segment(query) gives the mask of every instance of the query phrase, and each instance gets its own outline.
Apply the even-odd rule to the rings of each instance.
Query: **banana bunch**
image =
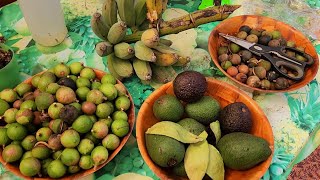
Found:
[[[163,13],[167,6],[168,0],[147,0],[146,4],[147,10],[147,17],[151,23],[153,23],[157,21],[157,20],[161,18],[161,14]]]

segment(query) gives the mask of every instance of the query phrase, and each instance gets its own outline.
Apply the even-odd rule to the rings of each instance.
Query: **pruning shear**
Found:
[[[301,80],[304,77],[305,73],[305,67],[313,64],[314,60],[310,55],[295,48],[290,47],[286,46],[271,47],[262,45],[261,44],[249,42],[245,40],[229,35],[221,33],[219,33],[219,35],[246,49],[253,53],[254,54],[264,58],[270,62],[273,66],[276,71],[282,75],[290,79],[297,81]],[[304,62],[297,60],[295,57],[291,57],[284,53],[287,49],[294,52],[306,58],[306,61]],[[281,66],[286,67],[290,69],[295,71],[297,75],[293,76],[291,76],[284,72],[280,69]]]

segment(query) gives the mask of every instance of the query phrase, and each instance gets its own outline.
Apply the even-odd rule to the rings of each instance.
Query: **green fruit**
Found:
[[[70,70],[68,66],[62,63],[59,64],[54,67],[54,74],[59,78],[65,77],[69,75],[70,74]]]
[[[83,113],[87,115],[91,115],[95,114],[97,107],[94,103],[86,101],[84,101],[81,106],[81,109]]]
[[[111,125],[111,129],[112,133],[118,136],[119,137],[123,137],[129,133],[130,127],[128,121],[118,120],[114,120]]]
[[[130,99],[126,96],[118,96],[120,97],[116,98],[115,102],[115,106],[117,110],[120,110],[125,111],[129,109],[131,104]]]
[[[66,166],[59,160],[55,160],[53,161],[48,165],[47,170],[49,177],[54,178],[59,178],[65,175],[67,170]]]
[[[22,102],[20,106],[20,109],[29,109],[33,111],[35,111],[37,108],[35,102],[32,100],[27,100],[23,102]]]
[[[235,54],[239,52],[240,50],[240,46],[234,43],[230,43],[229,48],[233,54]]]
[[[273,31],[272,31],[271,35],[272,33],[272,39],[280,39],[281,37],[281,33],[279,31],[275,30]]]
[[[105,97],[104,97],[102,92],[98,90],[94,90],[96,89],[92,90],[87,93],[86,100],[90,102],[92,102],[97,105],[102,103]]]
[[[73,75],[69,75],[66,77],[74,81],[75,83],[78,78],[77,76]]]
[[[36,75],[32,77],[31,84],[35,87],[37,88],[38,87],[38,83],[41,77],[41,75]]]
[[[111,84],[115,85],[116,83],[117,82],[115,77],[114,77],[110,74],[106,74],[102,77],[101,82],[103,84]]]
[[[120,145],[120,141],[119,137],[113,134],[109,134],[102,140],[102,144],[106,149],[110,150],[114,150]]]
[[[52,155],[53,159],[56,159],[54,160],[59,159],[60,159],[62,152],[62,150],[61,150],[54,152]]]
[[[112,115],[112,119],[115,120],[122,120],[127,121],[128,120],[128,116],[126,112],[122,111],[115,111]]]
[[[107,161],[109,155],[108,151],[105,147],[101,146],[98,146],[94,148],[91,153],[91,156],[95,166],[97,166],[101,164],[102,164]]]
[[[97,138],[99,139],[103,139],[108,133],[109,129],[106,123],[102,121],[98,121],[96,122],[95,122],[91,130],[92,135]]]
[[[82,105],[80,103],[76,102],[72,103],[70,105],[75,107],[78,111],[78,113],[81,113],[81,109]]]
[[[23,175],[31,177],[36,175],[40,172],[41,168],[41,164],[39,160],[33,157],[29,157],[29,158],[24,159],[20,162],[19,169],[20,171]]]
[[[77,165],[73,165],[75,166],[69,166],[68,168],[68,172],[72,174],[76,173],[80,171],[80,167]]]
[[[154,102],[153,107],[153,112],[156,118],[163,121],[171,121],[176,122],[180,120],[183,115],[184,111],[184,108],[180,101],[174,96],[172,95],[167,94],[161,96]]]
[[[20,145],[15,144],[11,144],[7,146],[6,145],[2,152],[2,157],[5,162],[9,163],[17,161],[21,158],[23,154],[23,150]]]
[[[27,128],[24,126],[18,123],[12,123],[11,125],[10,123],[10,127],[9,125],[7,129],[7,134],[10,139],[14,141],[20,141],[24,139],[27,135]]]
[[[84,86],[85,87],[81,87],[76,90],[76,93],[80,100],[85,101],[87,97],[87,95],[90,91],[90,89],[89,88]]]
[[[79,75],[81,71],[84,67],[82,63],[78,62],[74,62],[72,63],[71,63],[69,67],[70,69],[71,74],[75,75]]]
[[[5,112],[7,110],[10,108],[9,104],[5,101],[1,99],[0,100],[0,116],[2,116]]]
[[[16,122],[16,121],[15,117],[17,112],[18,112],[18,109],[14,108],[9,108],[11,109],[7,109],[3,115],[4,121],[9,124],[12,123]]]
[[[223,159],[224,165],[230,169],[239,170],[245,170],[249,169],[262,162],[269,158],[272,153],[272,151],[269,146],[268,142],[264,139],[250,134],[239,132],[234,132],[236,133],[231,133],[224,136],[218,141],[217,147]]]
[[[107,118],[113,111],[113,107],[111,103],[111,105],[108,103],[103,103],[98,105],[97,106],[96,113],[97,117],[102,118]]]
[[[55,83],[56,79],[56,77],[53,73],[49,72],[46,72],[43,74],[42,75],[38,82],[38,86],[37,86],[39,90],[40,88],[41,92],[45,92],[47,87],[50,83]]]
[[[22,140],[21,145],[24,149],[28,151],[32,150],[32,149],[36,143],[37,141],[36,137],[33,135],[29,135],[27,136]]]
[[[80,133],[86,133],[90,131],[93,125],[93,123],[91,119],[86,115],[82,115],[80,116],[73,122],[72,127],[75,130]]]
[[[69,148],[75,148],[80,142],[80,136],[78,132],[72,129],[67,129],[69,130],[64,131],[61,136],[61,143],[64,147]]]
[[[56,98],[58,102],[64,104],[68,104],[72,103],[76,101],[76,94],[71,88],[63,86],[64,87],[59,88],[56,93]]]
[[[44,92],[40,93],[35,99],[35,103],[36,105],[38,110],[40,111],[48,109],[51,104],[54,103],[54,96],[51,94]]]
[[[96,75],[94,71],[92,71],[94,70],[88,67],[83,68],[80,72],[80,77],[83,77],[88,79],[91,80],[95,79]]]
[[[61,86],[57,83],[51,83],[47,86],[46,91],[47,93],[51,94],[55,94],[56,92],[60,87]]]
[[[187,177],[186,170],[185,172],[184,162],[183,161],[177,165],[173,167],[173,170],[174,174],[175,174],[182,177]]]
[[[32,157],[36,157],[35,158],[43,160],[49,158],[51,153],[51,149],[50,149],[45,145],[40,144],[32,148],[31,153],[32,151]]]
[[[21,98],[25,93],[33,91],[32,90],[32,86],[30,84],[26,83],[20,83],[20,84],[16,86],[16,91]]]
[[[62,119],[54,119],[56,120],[51,120],[49,124],[49,128],[55,133],[60,133],[64,132],[67,128],[66,124],[64,123]]]
[[[60,103],[56,103],[56,102],[52,104],[51,104],[48,109],[48,115],[51,116],[49,117],[53,119],[57,119],[61,116],[59,116],[60,111],[64,106],[64,105]]]
[[[7,128],[4,127],[0,127],[0,138],[1,136],[0,141],[0,146],[3,146],[9,143],[10,141],[10,140],[7,134]]]
[[[192,103],[187,104],[185,108],[185,111],[190,118],[194,119],[203,124],[209,124],[214,121],[220,110],[220,106],[219,102],[215,99],[209,96],[203,96],[199,101]]]
[[[32,157],[32,152],[30,151],[26,151],[21,158],[21,160],[31,157]]]
[[[48,175],[47,170],[47,169],[49,165],[53,160],[54,159],[49,158],[48,159],[42,160],[41,163],[41,175],[46,176]]]
[[[53,132],[52,131],[49,127],[43,127],[39,129],[36,133],[36,137],[37,141],[42,141],[47,142],[50,137],[51,136]]]
[[[226,134],[234,132],[243,132],[248,133],[251,131],[253,122],[252,123],[251,113],[247,106],[244,103],[240,102],[236,102],[228,105],[221,110],[219,117],[220,126],[223,133]]]
[[[71,148],[67,148],[63,150],[60,159],[61,157],[61,162],[67,166],[72,166],[77,165],[80,159],[80,155],[78,151],[75,149]]]
[[[100,143],[100,139],[96,138],[92,133],[93,132],[90,132],[86,134],[84,138],[91,140],[95,145],[99,143]]]
[[[172,167],[178,164],[183,160],[185,153],[185,149],[184,145],[180,142],[172,138],[165,136],[160,135],[146,134],[146,147],[149,155],[153,162],[162,167]]]
[[[185,71],[181,73],[173,80],[174,93],[178,99],[188,103],[198,101],[204,94],[207,88],[207,82],[205,76],[200,73],[196,71]]]
[[[89,155],[85,155],[81,157],[79,162],[79,166],[83,169],[85,170],[90,169],[94,166],[94,163],[91,156]]]
[[[83,77],[79,77],[76,81],[76,84],[78,88],[82,87],[86,87],[90,88],[91,87],[91,83],[90,83],[89,79]]]
[[[124,88],[126,87],[121,84],[116,84],[114,85],[117,90],[118,97],[119,96],[126,96],[127,92],[126,88]]]
[[[184,119],[183,119],[178,122],[177,123],[186,129],[190,132],[196,135],[200,135],[204,130],[205,132],[205,126],[197,121],[191,118],[186,118]]]
[[[86,155],[90,154],[94,147],[94,143],[89,139],[82,139],[79,144],[78,147],[78,151],[81,153],[79,154]]]
[[[17,111],[16,116],[15,115],[16,120],[19,124],[26,125],[33,121],[34,117],[34,112],[33,114],[32,110],[28,109],[21,109]]]
[[[115,99],[117,96],[117,90],[113,84],[102,84],[99,89],[104,95],[106,98],[107,96],[107,100],[111,101]]]
[[[99,89],[99,88],[102,84],[99,82],[95,81],[91,83],[91,89]]]
[[[16,92],[12,89],[5,89],[1,91],[0,96],[1,99],[7,101],[5,102],[11,103],[15,101],[16,99],[17,101],[18,96]]]

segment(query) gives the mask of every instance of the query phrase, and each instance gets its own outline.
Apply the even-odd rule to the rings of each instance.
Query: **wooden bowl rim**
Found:
[[[311,82],[316,76],[319,68],[319,58],[315,49],[315,48],[309,39],[305,37],[305,35],[301,32],[288,24],[273,18],[257,15],[238,15],[240,16],[235,16],[224,20],[220,23],[211,31],[208,42],[208,47],[209,53],[214,63],[220,70],[223,74],[236,83],[241,86],[252,90],[257,92],[264,93],[280,93],[293,91],[301,88],[305,86]],[[265,19],[274,20],[272,21],[280,22],[284,25],[289,29],[293,31],[297,34],[304,38],[304,42],[305,41],[309,44],[311,44],[311,51],[317,55],[315,57],[311,56],[313,57],[315,62],[312,66],[318,66],[313,68],[315,68],[314,74],[313,72],[312,75],[312,79],[311,77],[309,81],[305,79],[299,82],[302,84],[296,86],[287,88],[288,89],[276,90],[266,90],[249,86],[249,85],[240,82],[228,74],[214,58],[213,54],[217,52],[212,52],[212,49],[210,48],[210,44],[215,43],[214,40],[216,40],[215,36],[214,36],[217,30],[218,29],[226,23],[235,19],[239,19],[241,18],[254,18],[259,19],[257,18]],[[305,72],[310,71],[311,67],[311,66],[307,68],[309,69]]]
[[[173,85],[173,81],[172,81],[163,85],[154,91],[143,103],[137,116],[136,125],[136,137],[139,150],[143,159],[150,169],[161,179],[169,179],[171,180],[167,175],[163,174],[160,171],[156,170],[162,167],[159,167],[154,163],[153,162],[148,154],[146,149],[146,145],[142,142],[142,139],[145,139],[145,132],[142,132],[142,127],[144,120],[142,117],[142,114],[145,110],[146,109],[150,108],[152,104],[150,104],[149,99],[153,99],[156,95],[164,91],[166,91]],[[266,171],[267,171],[269,166],[271,165],[272,159],[274,152],[274,138],[272,128],[270,123],[267,117],[263,111],[257,103],[250,97],[242,91],[239,89],[233,86],[222,81],[210,78],[206,78],[208,84],[211,83],[216,84],[220,84],[227,88],[229,92],[230,91],[233,91],[240,95],[245,99],[246,99],[252,103],[254,108],[259,112],[261,117],[266,123],[265,125],[271,133],[269,135],[269,139],[267,140],[272,151],[272,153],[267,160],[262,163],[266,163],[264,170],[262,171],[257,171],[258,176],[262,177]]]
[[[72,174],[68,174],[68,176],[64,176],[59,180],[67,180],[80,178],[85,177],[94,173],[99,170],[107,164],[117,155],[127,142],[132,133],[134,127],[135,121],[135,108],[133,100],[131,95],[127,88],[125,87],[123,83],[117,79],[117,83],[123,85],[126,89],[128,97],[129,97],[131,104],[130,108],[128,111],[128,120],[130,128],[128,133],[126,136],[122,137],[122,139],[119,146],[110,154],[109,150],[108,152],[109,152],[108,160],[104,163],[100,165],[95,168],[93,168],[86,170],[81,169],[78,173]],[[5,162],[2,157],[2,152],[3,148],[1,146],[0,148],[0,161],[5,168],[9,171],[15,175],[28,180],[53,180],[54,178],[45,177],[47,178],[32,177],[29,177],[25,176],[20,172],[19,167],[16,166],[12,164],[8,163]],[[100,80],[103,75],[107,74],[108,73],[94,68],[90,68],[95,71],[96,75]],[[42,74],[43,73],[47,71],[43,71],[23,81],[25,83],[30,83],[32,78],[36,75]]]

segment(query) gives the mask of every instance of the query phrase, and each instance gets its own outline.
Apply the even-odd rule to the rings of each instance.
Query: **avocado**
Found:
[[[158,165],[162,167],[172,167],[182,162],[185,154],[185,148],[184,144],[172,138],[167,136],[150,134],[146,134],[146,147],[149,155],[153,162]]]
[[[153,112],[156,118],[157,118],[162,121],[169,121],[176,122],[180,120],[183,115],[184,111],[184,108],[180,101],[174,96],[172,95],[167,94],[161,96],[154,102],[153,107]]]
[[[184,161],[183,161],[177,165],[173,167],[173,170],[174,174],[182,177],[187,177],[187,176],[184,165]]]
[[[252,124],[251,113],[247,106],[244,103],[240,102],[237,102],[230,104],[223,108],[220,112],[218,120],[219,120],[222,132],[226,134],[234,132],[243,132],[248,133],[250,132],[252,128]]]
[[[214,121],[220,110],[221,109],[220,106],[219,102],[215,99],[209,96],[203,96],[200,100],[192,103],[188,103],[185,108],[185,112],[187,113],[188,117],[192,118],[205,125],[207,125]]]
[[[188,103],[198,101],[204,94],[207,88],[207,82],[205,76],[200,73],[196,71],[185,71],[177,75],[173,82],[174,92],[177,98],[183,101]]]
[[[183,119],[178,122],[177,123],[186,129],[190,132],[196,135],[200,135],[205,129],[205,126],[197,121],[191,118],[185,118]]]
[[[235,132],[226,135],[221,138],[217,144],[217,148],[222,156],[225,166],[231,169],[238,170],[247,170],[268,159],[272,152],[267,141],[264,139],[247,133],[239,132]]]

